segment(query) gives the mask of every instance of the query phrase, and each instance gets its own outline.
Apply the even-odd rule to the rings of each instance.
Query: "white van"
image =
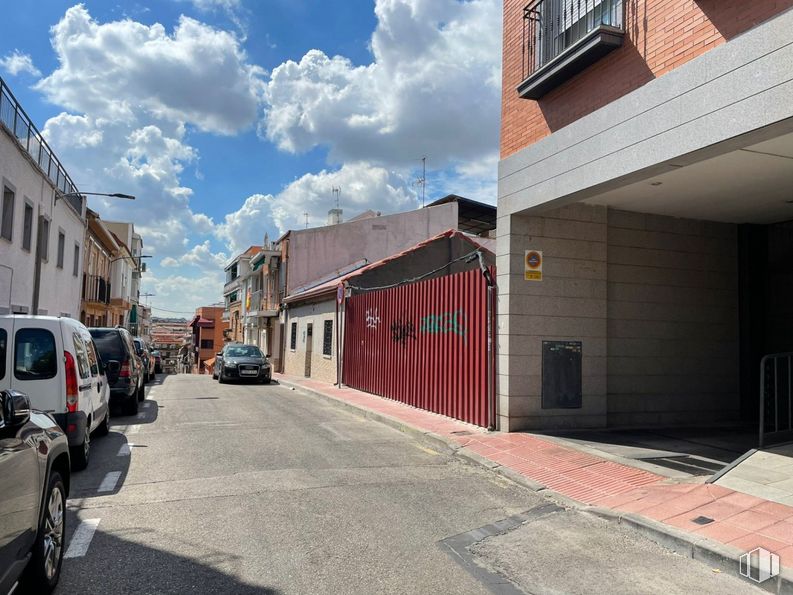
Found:
[[[51,414],[67,435],[73,469],[82,469],[87,466],[90,450],[90,434],[95,431],[97,435],[106,435],[109,429],[109,390],[104,368],[91,336],[86,327],[77,320],[63,317],[13,315],[1,315],[0,320],[0,390],[13,389],[27,394],[33,407]]]

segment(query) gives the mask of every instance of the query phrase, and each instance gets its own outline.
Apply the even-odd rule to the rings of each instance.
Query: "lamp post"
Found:
[[[108,193],[86,192],[81,192],[73,192],[62,194],[56,193],[55,198],[55,202],[57,202],[58,198],[62,198],[81,197],[87,195],[94,195],[103,196],[126,199],[135,200],[136,196],[120,193]]]

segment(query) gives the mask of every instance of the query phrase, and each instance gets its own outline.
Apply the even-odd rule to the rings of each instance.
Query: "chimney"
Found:
[[[342,223],[342,214],[343,212],[341,208],[333,208],[328,211],[327,225],[336,225]]]

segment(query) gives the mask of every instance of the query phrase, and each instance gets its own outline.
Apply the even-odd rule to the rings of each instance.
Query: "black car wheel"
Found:
[[[226,382],[226,380],[224,376],[222,370],[219,374],[218,379],[219,383],[222,384]]]
[[[144,384],[141,384],[138,390],[137,395],[137,400],[141,402],[145,400],[145,388]]]
[[[61,477],[58,472],[53,471],[50,477],[47,491],[44,501],[44,509],[31,559],[25,571],[22,582],[26,590],[35,593],[50,593],[58,583],[63,559],[65,535],[65,488]]]
[[[129,397],[128,397],[124,407],[124,413],[127,415],[136,415],[139,409],[138,402],[137,393]]]
[[[71,470],[82,470],[86,468],[89,462],[90,450],[90,420],[87,420],[85,434],[83,443],[79,445],[70,448]]]

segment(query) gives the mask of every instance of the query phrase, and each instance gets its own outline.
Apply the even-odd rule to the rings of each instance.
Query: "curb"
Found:
[[[592,514],[607,521],[625,525],[669,549],[707,564],[724,572],[734,573],[739,557],[743,552],[735,548],[698,536],[687,533],[679,529],[639,515],[585,504],[570,498],[514,471],[467,449],[435,433],[418,429],[388,415],[373,411],[363,406],[353,404],[282,378],[277,378],[279,384],[320,398],[325,401],[393,428],[440,452],[461,458],[468,462],[492,471],[517,484],[527,488],[560,505]],[[748,583],[758,586],[766,591],[780,595],[793,595],[793,569],[783,569],[775,580],[769,580],[759,585],[746,579]]]

